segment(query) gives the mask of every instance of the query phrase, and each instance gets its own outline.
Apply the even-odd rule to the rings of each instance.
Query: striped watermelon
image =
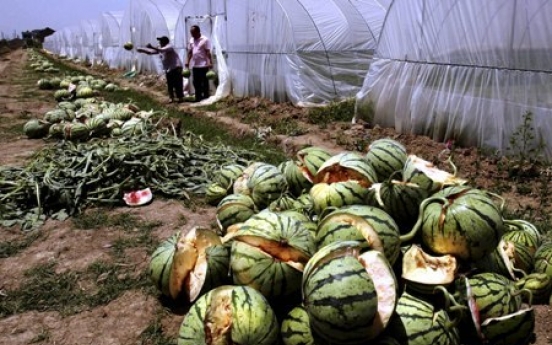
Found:
[[[545,304],[549,303],[552,293],[552,277],[551,277],[544,273],[531,273],[522,278],[515,282],[515,286],[520,290],[525,289],[529,290],[531,293],[532,301],[529,301],[527,298],[523,300],[525,303],[538,304]]]
[[[521,308],[522,302],[521,296],[512,281],[502,275],[494,273],[480,273],[465,279],[459,279],[455,282],[460,302],[470,307],[472,313],[477,314],[475,318],[481,323],[490,318],[494,318],[504,316],[516,312]],[[474,306],[468,303],[471,297],[474,299]]]
[[[301,170],[303,174],[308,181],[313,182],[315,176],[320,167],[324,164],[324,162],[332,156],[329,152],[322,148],[318,147],[309,147],[301,150],[297,152],[298,166]]]
[[[248,186],[249,180],[251,176],[255,171],[258,168],[262,166],[267,165],[267,163],[261,162],[253,162],[243,170],[241,174],[234,181],[232,186],[233,190],[233,193],[238,194],[250,195],[251,194],[250,190]]]
[[[398,300],[395,312],[386,330],[386,334],[390,335],[403,345],[427,345],[431,344],[448,345],[460,345],[460,337],[458,329],[450,318],[446,310],[442,309],[438,309],[431,303],[414,295],[404,291]]]
[[[289,296],[299,291],[304,267],[314,252],[314,242],[310,233],[297,218],[281,213],[276,213],[264,210],[246,221],[233,236],[230,264],[234,283],[238,285],[248,285],[258,290],[266,297],[271,299],[283,296]]]
[[[86,125],[89,130],[90,134],[90,136],[96,136],[96,137],[104,135],[109,134],[110,130],[107,125],[107,122],[104,120],[96,118],[92,118],[87,121],[86,120]]]
[[[304,306],[309,316],[311,328],[314,334],[330,344],[355,344],[362,343],[375,338],[384,331],[394,310],[397,293],[397,282],[393,272],[388,262],[380,252],[371,250],[361,254],[362,244],[357,241],[340,241],[321,248],[309,261],[304,272],[302,286],[303,300]]]
[[[223,245],[212,245],[205,249],[206,266],[205,279],[202,289],[199,294],[200,296],[217,287],[231,283],[230,282],[229,272],[230,264],[230,253],[229,248]]]
[[[270,164],[262,163],[256,167],[246,180],[246,190],[242,192],[243,194],[250,195],[258,209],[264,209],[272,202],[284,194],[287,188],[287,183],[284,176],[276,166]]]
[[[458,267],[456,259],[452,255],[436,256],[432,256],[424,252],[420,246],[413,244],[405,253],[402,260],[402,278],[406,281],[406,285],[409,291],[425,294],[433,294],[436,286],[447,286],[454,282],[456,272]]]
[[[169,285],[170,279],[170,274],[172,270],[172,262],[176,244],[180,236],[180,230],[163,242],[153,253],[150,260],[148,274],[153,283],[165,296],[170,297]]]
[[[185,234],[182,234],[176,243],[171,270],[169,282],[169,289],[170,295],[174,300],[184,296],[188,302],[193,302],[209,287],[205,287],[205,283],[208,279],[207,274],[213,275],[208,281],[222,282],[228,274],[228,257],[220,258],[224,255],[222,243],[220,237],[210,230],[194,227]],[[212,252],[208,256],[207,249],[213,246],[217,246],[221,248],[220,253]]]
[[[415,155],[409,155],[402,170],[403,181],[416,184],[427,191],[430,195],[445,187],[450,186],[463,185],[468,182],[464,179],[456,177],[456,170],[453,175],[436,167],[431,163]]]
[[[301,169],[294,160],[289,160],[281,163],[278,167],[283,174],[286,180],[288,186],[288,190],[293,196],[297,197],[306,192],[311,188],[313,183],[306,178]]]
[[[420,207],[421,212],[418,221],[410,233],[401,237],[402,241],[410,241],[415,235],[418,229],[422,228],[422,240],[424,245],[436,254],[450,254],[467,261],[480,259],[495,250],[502,236],[504,227],[501,211],[485,191],[463,186],[457,187],[448,187],[425,200]]]
[[[514,258],[514,268],[519,271],[520,270],[524,272],[521,275],[524,273],[529,273],[533,270],[534,262],[534,256],[531,252],[530,248],[523,244],[516,242],[509,242],[513,244],[514,250],[513,254]]]
[[[225,235],[228,227],[234,224],[240,223],[245,221],[255,214],[257,213],[256,207],[252,198],[249,196],[241,194],[230,194],[222,199],[217,206],[216,215],[217,223],[223,235]]]
[[[533,255],[538,247],[542,244],[542,236],[540,232],[535,225],[527,221],[517,219],[519,220],[504,220],[505,229],[505,233],[503,237],[505,240],[523,244],[529,248]]]
[[[218,344],[277,345],[279,337],[279,325],[273,310],[264,297],[256,290],[246,286],[233,286],[225,285],[212,290],[198,299],[186,315],[180,327],[178,339],[178,345],[211,345]]]
[[[534,273],[546,273],[550,277],[552,277],[552,242],[546,242],[541,245],[537,250],[534,257]]]
[[[482,272],[487,272],[499,274],[513,280],[517,279],[514,265],[515,259],[515,247],[514,243],[502,240],[497,245],[496,249],[482,258],[473,262],[473,266],[480,270]]]
[[[313,239],[313,242],[316,237],[316,236],[318,225],[313,221],[304,213],[300,211],[292,210],[288,210],[280,212],[282,213],[293,218],[294,219],[300,222],[304,228],[308,230],[308,231],[311,235]]]
[[[405,147],[397,141],[390,138],[384,138],[373,141],[369,146],[365,157],[368,161],[376,174],[378,183],[388,180],[396,171],[401,172],[407,160],[407,152]]]
[[[287,210],[290,210],[301,209],[302,205],[292,196],[288,194],[283,194],[277,199],[272,202],[268,205],[268,210],[275,212],[279,212]]]
[[[390,216],[394,218],[402,232],[405,233],[410,230],[418,218],[420,206],[423,200],[427,198],[429,194],[426,189],[420,188],[417,184],[394,180],[390,180],[380,183],[373,184],[367,193],[366,204],[378,207],[386,211]]]
[[[205,194],[206,202],[211,205],[218,205],[223,198],[227,196],[227,190],[220,185],[219,183],[213,182],[207,185]]]
[[[340,241],[354,240],[362,243],[366,243],[372,249],[377,250],[383,253],[392,266],[396,262],[400,251],[400,237],[398,228],[394,220],[385,211],[371,206],[361,205],[343,206],[342,207],[328,214],[320,220],[317,231],[316,242],[319,249],[329,244]]]
[[[535,342],[536,336],[534,332],[535,324],[535,316],[533,307],[530,307],[501,317],[491,318],[484,321],[481,325],[481,330],[483,337],[485,343],[496,345],[523,345],[533,343]]]
[[[299,306],[292,309],[284,319],[281,324],[281,330],[280,332],[282,341],[284,345],[318,345],[315,341],[310,327],[310,323],[308,314],[304,307]]]
[[[314,213],[320,216],[330,207],[337,207],[337,208],[348,205],[354,205],[363,204],[368,191],[369,190],[356,181],[343,181],[345,182],[325,183],[315,183],[308,193],[312,199]]]
[[[246,167],[242,165],[238,164],[231,164],[222,166],[218,172],[216,172],[213,178],[213,182],[218,184],[228,192],[230,192],[233,185],[237,178],[241,176]]]
[[[351,152],[343,152],[328,158],[317,171],[313,181],[315,183],[326,183],[331,184],[337,182],[356,181],[362,186],[367,188],[377,181],[377,177],[374,171],[365,157],[357,153]]]

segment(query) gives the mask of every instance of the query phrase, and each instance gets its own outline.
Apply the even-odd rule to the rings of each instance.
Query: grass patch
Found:
[[[136,276],[136,271],[133,265],[124,265],[115,263],[99,261],[90,265],[86,270],[85,275],[95,281],[98,289],[95,294],[87,296],[83,303],[89,307],[94,307],[107,304],[121,296],[126,291],[151,287],[151,284],[145,271]]]
[[[112,246],[113,255],[117,258],[124,258],[124,252],[126,248],[145,247],[150,254],[159,245],[159,241],[152,235],[152,231],[156,228],[162,225],[162,221],[144,221],[131,214],[125,213],[110,215],[107,209],[95,209],[72,218],[74,226],[78,229],[85,230],[97,229],[103,227],[108,227],[120,229],[124,232],[119,239],[115,240]]]
[[[355,100],[356,99],[352,98],[342,102],[331,102],[328,106],[322,107],[318,107],[309,109],[307,116],[307,121],[312,124],[318,125],[323,128],[327,127],[327,125],[333,122],[350,122],[354,116],[355,104]]]
[[[144,331],[140,335],[140,345],[177,345],[177,340],[172,338],[164,333],[162,323],[162,312],[158,312],[156,316]]]
[[[152,222],[146,222],[138,224],[137,227],[133,228],[128,236],[122,236],[114,242],[112,248],[114,256],[118,258],[124,257],[124,253],[127,248],[145,247],[148,253],[151,254],[158,246],[160,242],[156,237],[152,236],[152,231],[163,224],[159,221],[154,221]],[[130,228],[125,231],[129,232]]]
[[[30,233],[26,234],[24,238],[19,240],[11,241],[0,242],[0,258],[7,258],[15,255],[19,253],[23,250],[27,248],[39,238],[44,234],[38,231],[30,232]]]
[[[48,342],[51,336],[50,329],[45,327],[43,327],[40,333],[39,333],[29,341],[29,344],[33,344],[43,342]]]
[[[119,227],[126,231],[135,228],[140,224],[140,220],[132,214],[124,213],[113,215],[109,214],[110,209],[95,209],[88,212],[82,213],[73,217],[72,220],[75,227],[82,230],[88,230],[97,229],[103,227]]]
[[[7,297],[3,297],[0,301],[0,318],[29,311],[57,311],[63,316],[73,315],[87,309],[107,304],[122,295],[125,291],[139,289],[151,289],[151,285],[145,271],[136,276],[134,266],[103,262],[96,262],[90,265],[86,270],[78,272],[67,271],[59,274],[55,272],[56,263],[52,262],[36,266],[25,272],[25,282],[16,290],[6,291]],[[81,281],[91,281],[95,283],[96,289],[94,293],[82,290],[80,285]]]

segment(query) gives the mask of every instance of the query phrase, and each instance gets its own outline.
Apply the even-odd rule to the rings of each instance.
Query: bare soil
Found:
[[[538,165],[532,168],[518,167],[514,161],[499,156],[485,155],[475,148],[454,147],[447,153],[445,143],[434,142],[427,137],[396,133],[393,129],[373,127],[369,124],[332,123],[322,128],[308,122],[308,110],[294,107],[289,104],[274,104],[258,98],[232,99],[225,100],[224,110],[207,111],[184,104],[179,106],[196,115],[215,118],[234,132],[254,131],[260,124],[245,124],[240,117],[229,113],[229,108],[240,114],[256,111],[278,122],[292,121],[305,130],[303,134],[293,136],[278,134],[269,135],[266,139],[280,145],[290,156],[305,145],[318,145],[336,153],[345,150],[366,150],[367,143],[378,138],[391,137],[403,143],[410,153],[418,155],[450,171],[443,159],[452,154],[460,175],[479,187],[500,190],[510,212],[521,215],[530,212],[544,220],[549,212],[547,186],[550,178],[548,170]],[[0,319],[0,345],[9,344],[13,345],[34,343],[45,344],[170,344],[151,337],[153,325],[170,339],[175,339],[184,314],[167,310],[158,298],[139,289],[126,291],[106,304],[91,307],[69,315],[54,311],[25,311]],[[121,240],[127,240],[142,230],[137,226],[126,228],[116,225],[102,226],[91,229],[80,229],[75,221],[69,220],[63,222],[48,220],[34,241],[14,255],[0,259],[0,307],[10,299],[9,291],[14,291],[28,279],[24,272],[38,265],[54,264],[56,274],[83,272],[93,264],[101,262],[124,268],[117,278],[122,281],[130,276],[137,277],[145,271],[149,259],[147,246],[140,244],[126,248],[122,253],[114,254],[114,249]],[[52,97],[22,97],[35,84],[22,82],[28,55],[25,50],[16,50],[0,59],[0,165],[23,165],[35,151],[48,144],[41,140],[29,140],[22,134],[21,127],[29,118],[39,117],[55,105]],[[192,207],[179,201],[155,199],[150,205],[138,208],[117,208],[113,210],[90,210],[86,212],[106,212],[112,220],[122,216],[134,217],[143,223],[154,224],[151,235],[158,240],[163,240],[179,229],[185,230],[195,226],[212,227],[215,214],[214,207],[199,206]],[[121,72],[75,65],[78,69],[108,76],[124,86],[147,92],[161,101],[166,100],[163,80],[156,77],[139,77],[130,81],[120,77]],[[537,345],[552,344],[552,306],[535,305]],[[30,236],[17,228],[0,228],[0,243],[16,243]],[[78,288],[86,293],[94,294],[100,286],[101,275],[96,281],[83,279]]]

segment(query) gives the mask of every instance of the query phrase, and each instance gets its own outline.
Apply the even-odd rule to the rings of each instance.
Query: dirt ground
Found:
[[[76,274],[79,278],[77,286],[82,292],[92,294],[98,291],[101,281],[115,274],[119,282],[134,279],[145,271],[149,259],[145,245],[137,244],[116,253],[117,245],[145,228],[131,219],[137,219],[143,224],[149,224],[152,238],[163,240],[179,229],[187,229],[195,226],[212,227],[215,216],[215,207],[193,207],[180,201],[155,199],[149,206],[138,208],[119,208],[108,211],[110,219],[127,219],[129,226],[114,222],[89,230],[71,219],[63,222],[48,220],[38,236],[14,255],[0,258],[0,307],[10,299],[8,292],[20,288],[28,278],[24,273],[32,267],[52,265],[55,274]],[[0,319],[0,345],[38,344],[94,344],[98,345],[135,344],[172,344],[164,337],[175,338],[183,316],[182,312],[170,310],[151,294],[144,293],[139,289],[129,289],[107,304],[89,306],[70,314],[49,310],[38,310],[16,313]],[[449,167],[442,162],[446,144],[432,141],[427,137],[396,133],[393,129],[374,128],[367,124],[333,123],[323,128],[307,123],[307,109],[298,109],[288,104],[274,104],[257,98],[227,99],[226,108],[232,107],[242,112],[260,108],[280,121],[297,121],[305,129],[303,134],[295,136],[269,135],[267,139],[277,143],[290,155],[306,145],[318,145],[336,153],[345,150],[366,149],[366,142],[389,136],[403,143],[409,152],[434,162],[450,171]],[[498,189],[506,200],[506,206],[513,214],[536,214],[537,219],[546,217],[549,194],[544,190],[550,179],[548,171],[538,166],[520,168],[513,162],[497,156],[484,156],[479,149],[452,146],[452,153],[460,175],[480,187]],[[23,70],[28,58],[26,51],[18,50],[0,58],[0,165],[21,165],[39,148],[47,144],[42,140],[28,140],[20,130],[27,119],[40,116],[55,105],[52,97],[26,98],[22,96],[37,80],[26,80]],[[166,99],[161,80],[153,78],[129,81],[118,78],[119,72],[97,69],[91,71],[115,78],[122,85],[148,92],[161,100]],[[537,345],[552,344],[552,306],[535,306]],[[253,130],[254,126],[244,124],[236,116],[226,116],[224,110],[210,111],[189,108],[189,112],[215,118],[236,132]],[[30,237],[18,228],[0,228],[0,243],[19,243]],[[91,279],[84,272],[94,263],[108,264],[115,268]],[[88,210],[88,214],[94,215],[97,210]],[[511,183],[512,178],[521,183]]]

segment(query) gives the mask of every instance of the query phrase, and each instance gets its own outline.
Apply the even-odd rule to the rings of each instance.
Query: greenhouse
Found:
[[[112,68],[116,67],[117,59],[121,44],[119,37],[120,35],[120,26],[124,12],[104,12],[101,17],[100,22],[102,57],[103,62]]]
[[[215,47],[220,44],[221,56],[217,55],[217,67],[224,66],[228,71],[218,71],[221,78],[225,72],[231,85],[232,93],[237,96],[259,96],[276,101],[290,101],[298,105],[318,104],[353,96],[359,90],[371,60],[389,1],[363,1],[331,0],[320,6],[319,2],[311,0],[248,1],[238,0],[214,1],[209,2],[188,0],[185,4],[176,29],[178,40],[186,42],[190,25],[199,24],[203,33],[211,38]]]
[[[156,37],[166,36],[173,40],[176,23],[181,10],[182,6],[179,2],[172,0],[130,0],[129,5],[122,18],[120,29],[120,42],[132,42],[135,47],[144,47],[149,43],[157,45]],[[159,58],[145,54],[137,53],[135,50],[131,51],[120,50],[118,61],[118,67],[147,72],[162,73],[162,68]]]
[[[80,58],[85,61],[89,61],[90,63],[95,64],[101,61],[102,53],[100,47],[101,33],[99,20],[91,20],[82,20],[80,27],[81,44],[82,48]]]
[[[502,152],[516,149],[510,141],[529,113],[535,133],[533,145],[548,139],[552,130],[552,66],[551,62],[552,50],[552,1],[544,0],[521,1],[503,0],[482,1],[474,0],[395,0],[390,7],[382,30],[376,55],[364,82],[363,88],[357,95],[357,118],[363,118],[381,126],[393,127],[400,132],[426,135],[437,141],[452,140],[462,144],[496,149]],[[545,147],[547,157],[552,157],[552,146],[549,142]]]

